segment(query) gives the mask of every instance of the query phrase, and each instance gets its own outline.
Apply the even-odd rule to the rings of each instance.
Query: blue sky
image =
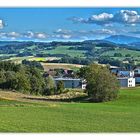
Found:
[[[39,41],[62,40],[74,40],[97,39],[101,39],[109,36],[118,34],[129,35],[133,36],[140,37],[140,8],[0,8],[0,40],[35,40]]]

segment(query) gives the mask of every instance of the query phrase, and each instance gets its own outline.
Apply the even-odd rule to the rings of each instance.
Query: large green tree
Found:
[[[60,94],[64,91],[64,82],[62,81],[58,81],[57,86],[57,93]]]
[[[44,94],[48,95],[52,95],[55,94],[56,90],[56,87],[55,82],[52,76],[48,76],[46,79],[46,93]]]
[[[118,97],[117,96],[119,91],[119,85],[118,81],[114,75],[112,75],[107,67],[95,64],[92,64],[86,67],[82,68],[81,72],[82,72],[84,78],[86,79],[87,83],[86,90],[88,94],[93,102],[100,102],[109,101],[114,99]]]

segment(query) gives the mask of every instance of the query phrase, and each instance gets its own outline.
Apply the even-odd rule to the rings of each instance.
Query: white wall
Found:
[[[135,78],[129,78],[128,81],[128,87],[135,87]]]
[[[135,87],[135,78],[121,78],[119,79],[118,79],[120,83],[120,86],[123,87]]]

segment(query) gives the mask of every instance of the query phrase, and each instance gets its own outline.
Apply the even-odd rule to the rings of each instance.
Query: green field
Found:
[[[50,102],[46,101],[42,102],[25,102],[9,100],[5,100],[1,99],[0,102],[0,132],[140,132],[140,88],[134,88],[130,89],[122,89],[119,96],[120,96],[118,100],[105,103],[73,103],[75,102],[70,103]]]
[[[84,57],[86,51],[80,50],[70,50],[68,49],[72,46],[59,46],[57,47],[55,49],[51,50],[44,51],[47,53],[50,54],[67,54],[73,57]]]
[[[140,51],[131,50],[123,48],[117,48],[116,50],[112,50],[111,52],[111,50],[103,53],[102,55],[106,55],[111,56],[113,57],[115,53],[121,53],[124,58],[126,54],[130,54],[132,58],[133,57],[140,57]]]
[[[50,69],[65,69],[74,70],[78,70],[82,67],[84,66],[82,65],[74,64],[60,63],[41,63],[44,69],[44,71],[48,71]]]

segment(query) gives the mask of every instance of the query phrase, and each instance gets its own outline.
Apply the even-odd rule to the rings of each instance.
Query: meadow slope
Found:
[[[50,102],[46,101],[40,102],[33,102],[22,100],[24,101],[11,98],[4,98],[3,99],[1,95],[0,104],[0,132],[140,132],[140,88],[133,88],[129,89],[121,89],[118,100],[105,103],[78,103],[70,102],[72,103],[64,102]]]

